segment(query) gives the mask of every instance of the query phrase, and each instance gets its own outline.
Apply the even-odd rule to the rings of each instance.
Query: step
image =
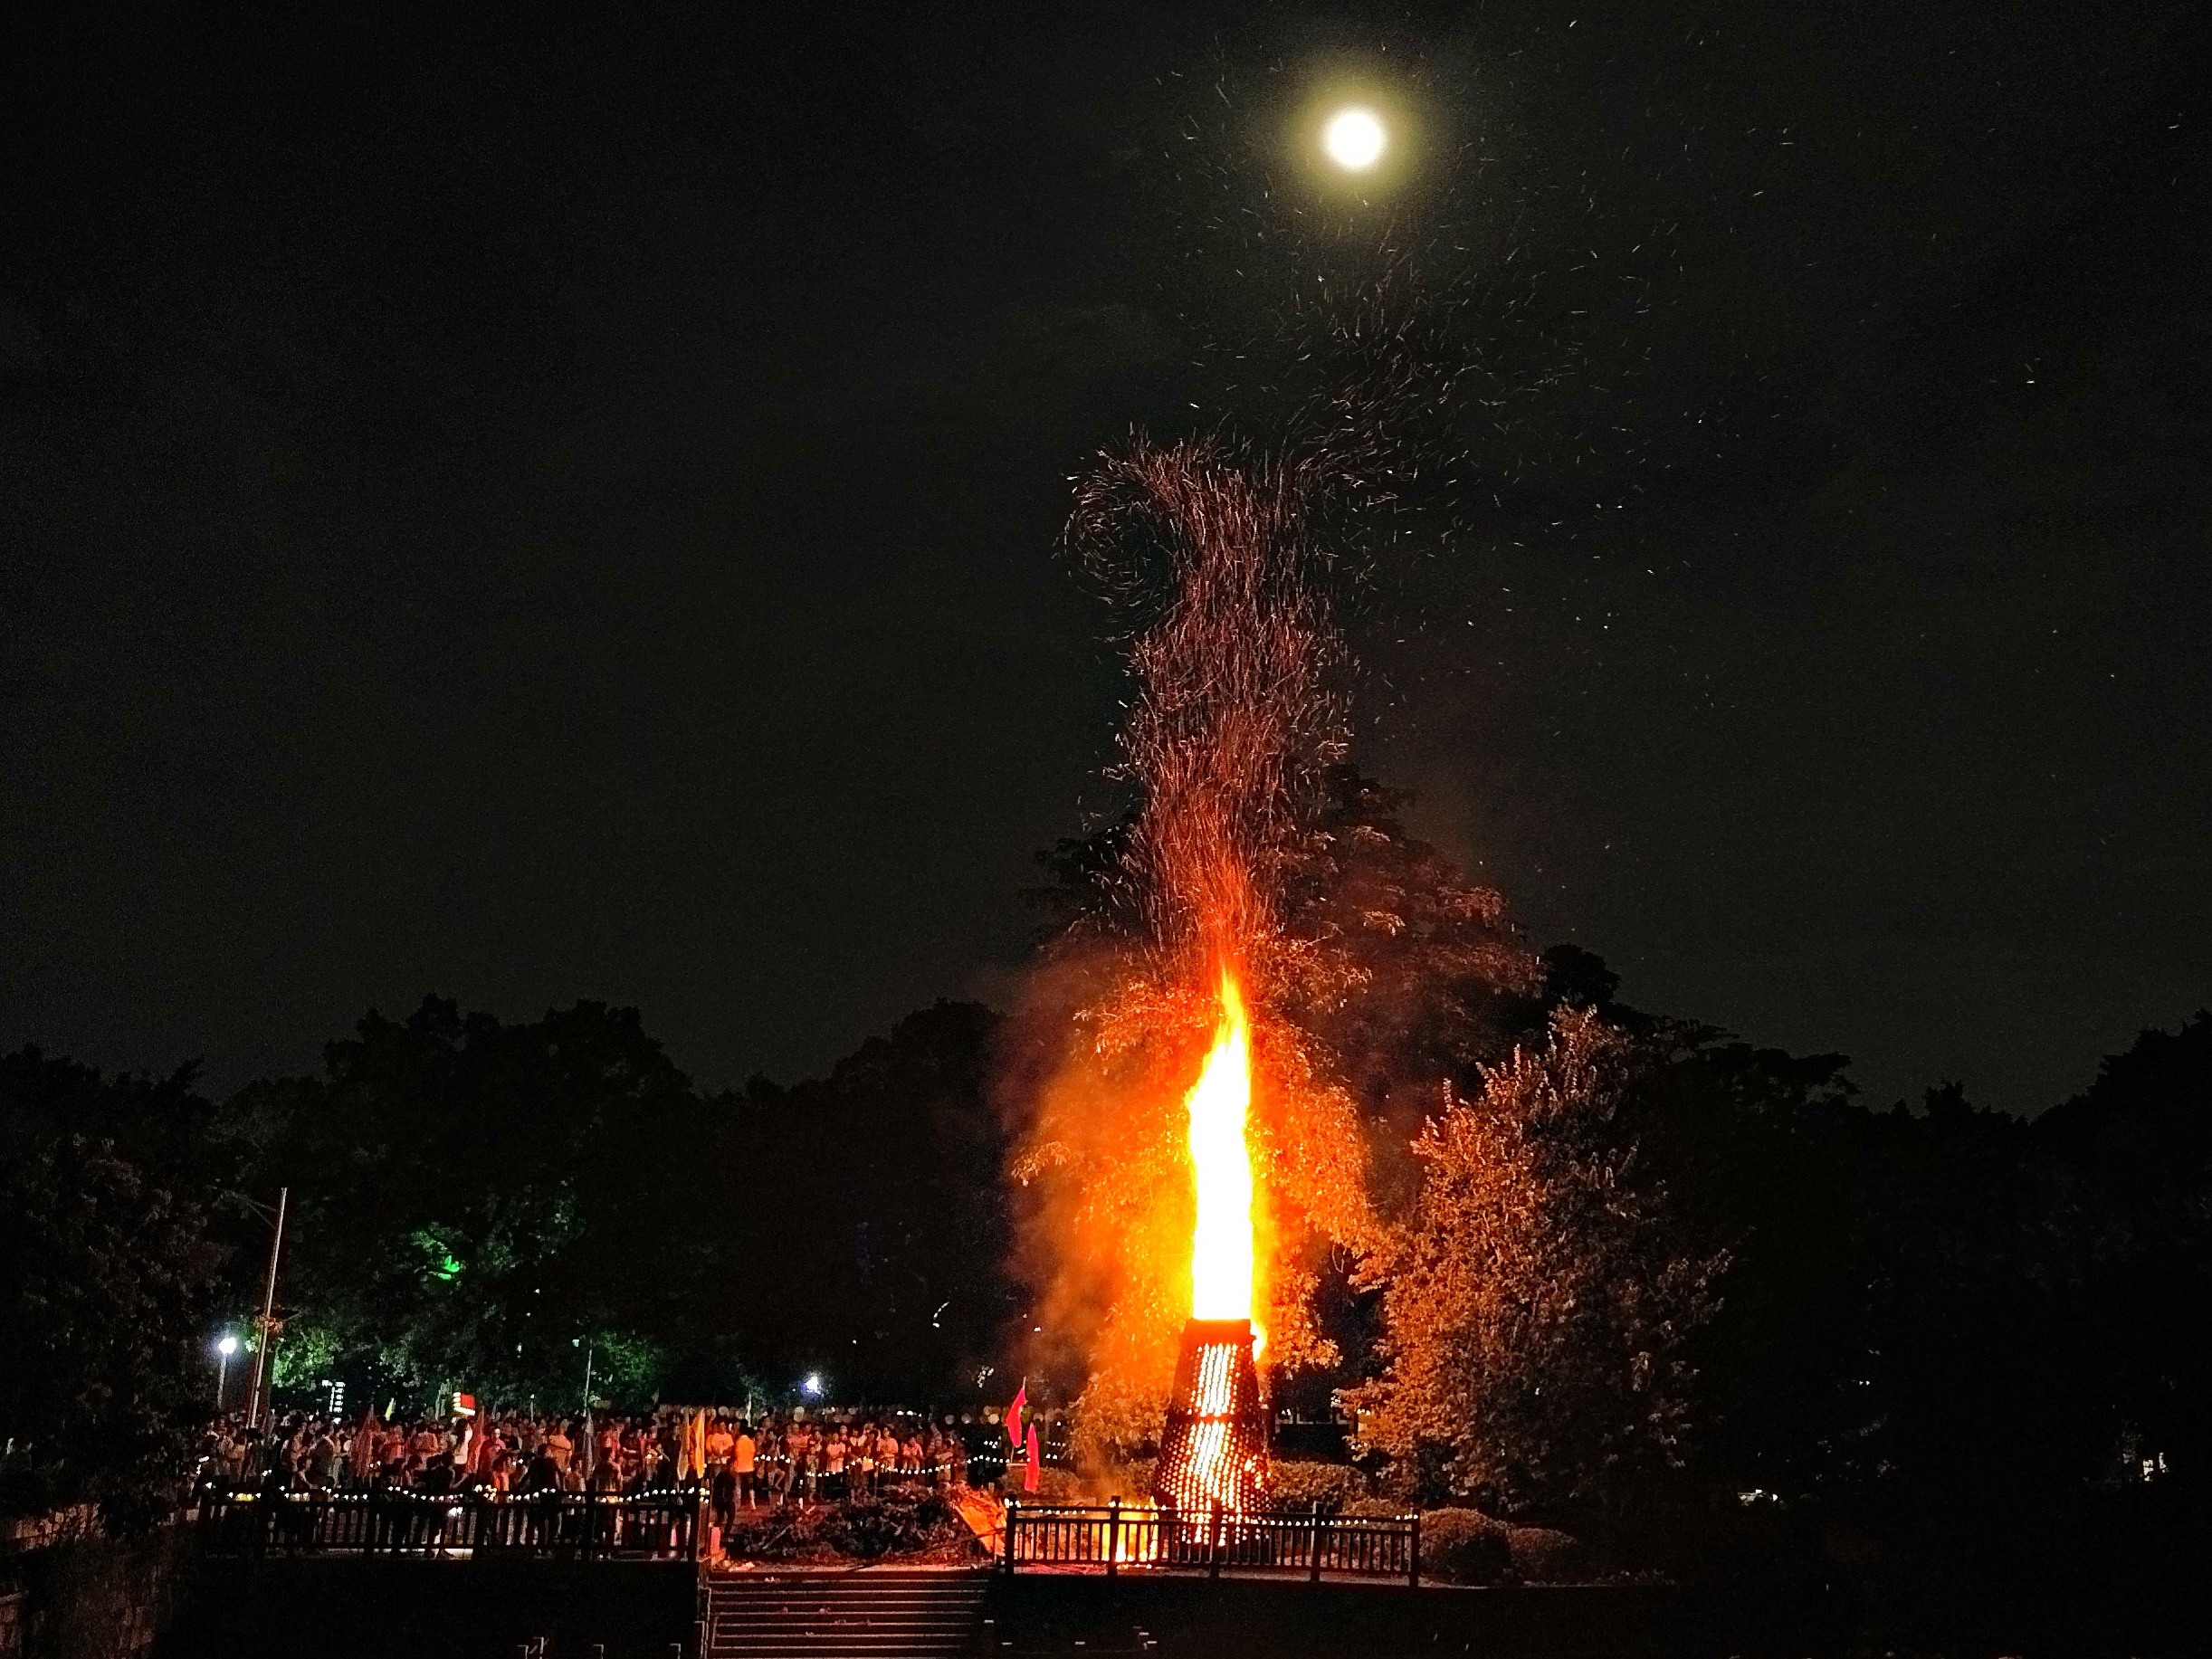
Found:
[[[752,1579],[733,1584],[710,1584],[713,1595],[925,1595],[929,1597],[964,1597],[983,1593],[974,1583],[958,1579],[950,1584],[913,1584],[904,1579],[890,1579],[883,1584],[844,1584],[835,1579]]]
[[[799,1590],[755,1591],[732,1593],[715,1588],[709,1593],[718,1602],[744,1606],[797,1605],[851,1605],[962,1607],[977,1604],[982,1597],[982,1591],[960,1591],[940,1595],[906,1591]]]
[[[707,1610],[726,1624],[795,1624],[802,1619],[842,1619],[846,1622],[867,1618],[874,1624],[963,1624],[976,1614],[976,1608],[889,1608],[849,1600],[793,1608],[751,1608],[746,1611],[712,1606]]]
[[[726,1591],[718,1587],[709,1592],[718,1599],[746,1603],[851,1601],[881,1604],[945,1606],[968,1606],[981,1598],[982,1591],[965,1589],[938,1593],[893,1589],[882,1590],[815,1589],[794,1590],[790,1589]]]
[[[806,1613],[825,1609],[881,1612],[885,1615],[958,1616],[971,1611],[981,1600],[883,1600],[855,1597],[841,1597],[831,1599],[800,1598],[765,1598],[738,1602],[715,1597],[710,1604],[718,1611],[769,1616],[780,1613]]]
[[[980,1603],[889,1603],[848,1599],[831,1601],[763,1604],[734,1607],[723,1601],[710,1601],[710,1609],[719,1616],[770,1619],[806,1616],[853,1616],[930,1620],[960,1619],[968,1616]]]
[[[819,1610],[765,1619],[741,1618],[718,1613],[712,1616],[714,1623],[724,1627],[768,1632],[802,1628],[833,1628],[854,1630],[938,1630],[964,1628],[974,1622],[971,1616],[913,1617],[889,1617]]]
[[[713,1651],[765,1654],[827,1652],[833,1650],[843,1653],[871,1655],[958,1653],[969,1650],[971,1633],[959,1632],[922,1636],[869,1638],[851,1637],[830,1632],[768,1639],[754,1639],[732,1633],[716,1632],[710,1636],[709,1645]]]
[[[809,1618],[794,1618],[771,1622],[734,1620],[717,1616],[711,1620],[712,1628],[765,1637],[795,1634],[806,1635],[820,1631],[857,1635],[916,1635],[962,1632],[973,1626],[973,1619],[929,1620],[874,1620],[819,1616]]]
[[[708,1654],[712,1659],[957,1659],[973,1649],[988,1579],[977,1573],[860,1574],[710,1579],[708,1586]]]
[[[717,1583],[710,1585],[711,1594],[733,1597],[758,1598],[779,1597],[849,1597],[879,1599],[920,1599],[958,1601],[972,1599],[984,1592],[969,1584],[932,1587],[901,1584],[870,1585],[756,1583],[727,1586]]]
[[[766,1645],[789,1645],[832,1641],[854,1646],[893,1647],[904,1645],[940,1645],[965,1643],[972,1633],[967,1628],[918,1632],[848,1630],[819,1626],[779,1632],[749,1632],[718,1626],[710,1630],[711,1639]]]

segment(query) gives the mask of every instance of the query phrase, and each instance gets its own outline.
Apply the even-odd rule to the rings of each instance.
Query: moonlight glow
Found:
[[[1324,150],[1334,163],[1349,170],[1363,170],[1372,166],[1383,153],[1387,138],[1382,123],[1372,111],[1359,107],[1342,110],[1330,119],[1322,134]]]

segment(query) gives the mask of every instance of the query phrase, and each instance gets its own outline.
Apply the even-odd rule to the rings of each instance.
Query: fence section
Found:
[[[1002,1567],[1009,1574],[1026,1565],[1059,1569],[1098,1569],[1111,1575],[1123,1568],[1300,1574],[1318,1580],[1323,1574],[1399,1578],[1417,1586],[1419,1565],[1418,1515],[1389,1517],[1346,1516],[1321,1510],[1197,1513],[1116,1502],[1102,1506],[1007,1505]]]
[[[428,1495],[396,1490],[383,1492],[300,1492],[274,1497],[253,1493],[203,1498],[198,1522],[205,1551],[216,1556],[398,1555],[483,1559],[501,1556],[592,1559],[695,1560],[701,1535],[698,1499],[686,1492],[629,1496],[580,1493]]]

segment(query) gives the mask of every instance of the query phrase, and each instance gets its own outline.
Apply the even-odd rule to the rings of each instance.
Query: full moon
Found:
[[[1324,150],[1336,164],[1349,170],[1365,170],[1381,157],[1387,142],[1386,131],[1377,116],[1366,109],[1351,108],[1339,111],[1328,121],[1322,135]]]

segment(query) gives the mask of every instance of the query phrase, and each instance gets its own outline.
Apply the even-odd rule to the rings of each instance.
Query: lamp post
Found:
[[[215,1405],[218,1415],[223,1411],[229,1358],[237,1350],[238,1341],[234,1335],[226,1334],[219,1340],[215,1347],[219,1356],[218,1379],[215,1396]]]

